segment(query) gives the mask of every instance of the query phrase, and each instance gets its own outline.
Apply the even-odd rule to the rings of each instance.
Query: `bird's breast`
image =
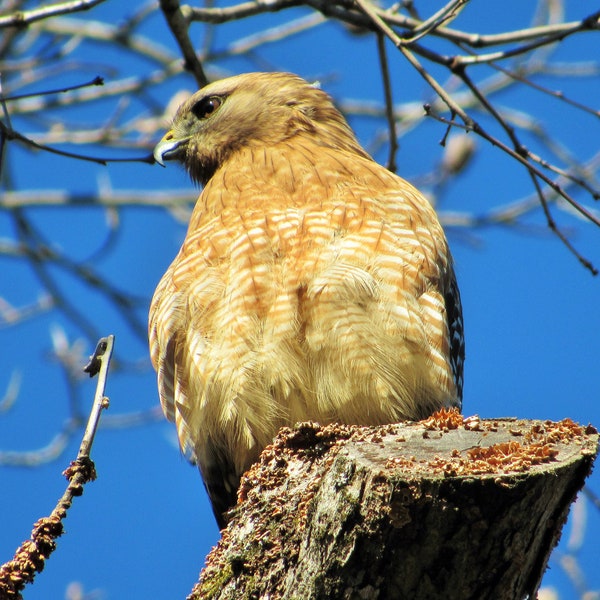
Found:
[[[377,170],[375,163],[364,161],[364,173],[356,180],[287,164],[274,166],[290,173],[286,183],[278,186],[270,176],[259,186],[256,176],[245,186],[244,172],[222,185],[208,184],[195,211],[184,245],[166,276],[164,300],[177,308],[177,328],[185,364],[177,370],[188,399],[180,411],[188,431],[194,432],[197,454],[210,436],[217,431],[239,469],[273,438],[279,427],[305,420],[367,424],[376,424],[427,416],[455,393],[445,354],[448,334],[443,293],[438,284],[447,265],[445,239],[430,205],[407,184],[405,190],[392,175]],[[415,218],[414,202],[433,223]]]

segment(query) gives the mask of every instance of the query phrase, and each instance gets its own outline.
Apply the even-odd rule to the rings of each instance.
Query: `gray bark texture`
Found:
[[[189,599],[240,600],[288,600],[501,599],[517,600],[535,597],[552,548],[556,545],[571,504],[590,471],[598,449],[598,432],[591,426],[583,427],[568,419],[558,422],[509,419],[485,420],[443,410],[424,421],[375,427],[305,424],[283,430],[242,480],[238,503],[218,545],[213,549]]]

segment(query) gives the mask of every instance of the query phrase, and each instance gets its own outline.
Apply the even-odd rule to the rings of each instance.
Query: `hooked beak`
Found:
[[[190,138],[176,139],[171,129],[163,137],[154,148],[153,156],[156,162],[162,166],[165,166],[164,161],[169,160],[176,160],[182,156],[185,146],[189,139]]]

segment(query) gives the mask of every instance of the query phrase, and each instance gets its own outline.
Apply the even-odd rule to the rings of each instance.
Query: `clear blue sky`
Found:
[[[558,420],[568,416],[579,422],[600,425],[600,279],[591,277],[548,231],[540,209],[525,218],[528,228],[446,229],[455,259],[463,300],[467,342],[464,412],[489,417],[511,416]],[[67,583],[80,580],[86,592],[100,588],[105,599],[182,598],[190,591],[207,552],[219,536],[199,475],[179,454],[171,425],[161,420],[141,427],[99,430],[92,452],[99,478],[86,486],[83,497],[77,498],[65,522],[66,532],[44,570],[25,591],[26,600],[63,598]],[[52,327],[62,327],[73,341],[82,334],[56,310],[14,327],[0,328],[0,395],[15,370],[23,375],[18,401],[11,411],[0,415],[0,451],[36,449],[48,443],[68,414],[69,397],[63,374],[49,358]],[[212,65],[231,73],[269,68],[294,71],[310,79],[321,78],[324,88],[338,98],[383,99],[373,40],[350,36],[342,27],[321,26],[286,43],[268,45],[258,51],[262,64],[245,57],[218,61]],[[116,251],[93,261],[95,266],[116,285],[146,299],[138,314],[144,324],[149,296],[183,240],[185,226],[160,210],[123,209]],[[182,170],[170,165],[167,169],[136,163],[100,167],[42,153],[33,154],[11,145],[9,163],[15,189],[68,189],[74,192],[92,192],[108,181],[114,189],[193,189]],[[37,519],[50,513],[66,484],[60,473],[76,455],[80,438],[77,434],[57,461],[35,469],[0,467],[0,563],[10,558]],[[98,294],[57,270],[57,278],[68,297],[90,317],[102,335],[114,332],[119,357],[142,362],[142,371],[134,375],[113,374],[106,389],[112,405],[106,416],[151,409],[158,403],[154,374],[147,363],[147,348]],[[481,140],[473,163],[441,200],[440,213],[472,211],[476,216],[531,194],[529,177]],[[532,112],[542,125],[584,158],[598,151],[600,122],[532,90],[524,93],[509,92],[497,98],[500,105]],[[97,250],[106,234],[106,215],[100,208],[31,208],[27,214],[48,240],[82,260]],[[441,160],[444,126],[430,121],[402,138],[398,156],[399,174],[415,180]],[[454,26],[471,31],[495,32],[527,25],[531,10],[515,0],[498,5],[468,6]],[[0,297],[17,307],[34,301],[41,286],[25,262],[0,256]],[[433,98],[425,83],[389,48],[395,102],[423,103]],[[600,514],[586,502],[588,523],[579,558],[590,587],[599,591]],[[579,249],[600,268],[600,232],[593,226],[555,210]],[[271,14],[218,29],[214,47],[220,49],[265,25],[272,26],[305,12]],[[540,81],[585,103],[597,102],[600,92],[599,75],[581,81],[549,77]],[[593,60],[598,46],[597,32],[564,43],[557,51],[557,60]],[[136,4],[112,1],[74,18],[116,21]],[[140,29],[176,53],[176,47],[159,14]],[[562,598],[577,597],[553,558],[543,584],[558,587]],[[195,90],[193,79],[183,76],[177,82],[151,91],[155,101],[165,106],[176,89]],[[367,118],[351,120],[365,146],[384,125]],[[15,239],[13,219],[0,209],[0,241]],[[59,75],[50,88],[90,78],[94,71]],[[81,408],[87,413],[96,380],[80,385]],[[134,61],[118,65],[122,73],[140,77],[149,67]],[[109,60],[83,45],[73,57],[91,61]],[[28,134],[37,131],[34,121],[13,123]],[[588,483],[599,494],[600,478],[596,473]],[[91,153],[110,155],[111,149],[86,148]],[[85,110],[109,112],[107,105],[100,104]],[[200,41],[203,29],[195,25],[191,31]],[[571,19],[583,17],[571,6]],[[569,524],[563,536],[563,549],[569,537]],[[384,162],[387,148],[375,156]],[[423,12],[438,4],[426,1]],[[83,356],[94,350],[86,345]]]

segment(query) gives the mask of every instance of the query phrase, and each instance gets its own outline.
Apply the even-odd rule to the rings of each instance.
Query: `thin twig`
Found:
[[[74,418],[68,418],[45,445],[34,449],[22,451],[12,451],[8,450],[0,451],[0,466],[5,467],[30,468],[37,468],[45,464],[53,462],[63,454],[69,443],[76,433],[81,430],[82,422]]]
[[[406,43],[411,44],[417,41],[423,37],[431,34],[434,30],[451,21],[458,16],[469,0],[451,0],[418,26],[412,30],[410,37],[405,38]]]
[[[46,19],[60,15],[88,10],[106,0],[75,0],[71,2],[63,2],[54,4],[40,8],[26,11],[21,11],[0,17],[0,28],[9,27],[23,27],[39,20]]]
[[[291,20],[287,23],[264,29],[259,32],[251,34],[233,42],[227,46],[225,52],[214,53],[210,58],[217,59],[220,57],[245,55],[259,47],[268,43],[272,43],[287,39],[294,35],[302,33],[327,22],[327,19],[322,15],[317,13]]]
[[[582,103],[576,101],[566,96],[562,91],[552,90],[535,82],[532,81],[525,76],[523,74],[503,67],[492,61],[489,66],[516,81],[543,93],[553,97],[578,109],[588,113],[596,117],[600,117],[600,111],[592,108]]]
[[[495,108],[481,92],[466,73],[465,69],[459,69],[457,74],[479,100],[489,113],[506,132],[514,146],[514,151],[503,144],[496,138],[487,133],[477,123],[474,131],[495,145],[502,149],[525,166],[532,177],[538,177],[558,193],[570,204],[590,221],[600,227],[600,221],[593,214],[567,194],[553,181],[541,171],[533,166],[528,160],[533,158],[531,152],[526,149],[517,137],[514,131],[502,117]]]
[[[593,13],[578,21],[533,27],[496,34],[490,34],[470,33],[444,27],[437,27],[431,31],[431,35],[445,39],[455,44],[463,43],[475,48],[498,46],[543,38],[556,40],[565,35],[570,35],[574,30],[581,31],[583,26],[586,30],[596,30],[600,29],[599,13]],[[373,19],[356,11],[329,0],[307,0],[306,3],[330,17],[361,27],[373,29]],[[372,5],[372,13],[387,24],[403,28],[410,32],[421,26],[423,21],[415,18],[402,15]],[[278,10],[282,2],[269,2],[260,5],[266,7],[262,10]]]
[[[112,355],[114,343],[114,335],[110,335],[99,340],[94,353],[90,358],[89,363],[82,369],[92,377],[98,375],[96,391],[93,405],[80,447],[77,459],[89,458],[91,449],[96,431],[98,427],[100,415],[102,410],[108,408],[108,400],[105,396],[105,391],[109,365]]]
[[[397,170],[396,157],[398,146],[393,102],[389,69],[385,47],[385,37],[380,32],[376,36],[380,66],[383,82],[385,101],[385,110],[389,133],[389,144],[390,144],[387,164],[387,168],[394,173]]]
[[[0,413],[6,412],[10,410],[18,397],[22,380],[22,374],[20,370],[13,370],[3,396],[0,399]]]
[[[457,114],[469,129],[474,125],[473,121],[461,107],[452,98],[436,80],[429,73],[420,63],[411,50],[406,47],[403,41],[396,34],[381,18],[371,3],[367,0],[356,0],[356,3],[364,10],[367,15],[373,19],[375,25],[389,38],[421,76],[433,89],[438,96],[447,106],[451,113]]]
[[[0,208],[7,209],[33,207],[59,207],[68,206],[73,208],[78,207],[119,207],[136,206],[160,209],[165,208],[170,209],[188,207],[196,201],[198,194],[195,190],[166,189],[164,190],[119,190],[103,191],[79,194],[61,190],[4,191],[0,197]],[[23,248],[15,248],[15,255],[27,256]]]
[[[115,337],[111,335],[100,340],[90,364],[94,364],[99,377],[97,383],[94,401],[84,436],[82,440],[77,459],[71,463],[64,473],[69,483],[64,493],[49,516],[40,519],[35,523],[30,540],[24,542],[17,550],[13,559],[0,567],[0,598],[13,599],[21,598],[21,591],[27,583],[31,583],[37,573],[42,571],[47,560],[56,547],[56,539],[63,534],[63,522],[73,501],[74,497],[82,495],[85,483],[96,479],[95,465],[89,458],[90,452],[102,409],[108,408],[108,401],[105,395],[106,379]]]
[[[585,19],[573,25],[570,29],[536,38],[530,43],[508,50],[473,56],[461,56],[454,57],[455,64],[465,66],[475,64],[480,64],[492,62],[499,60],[530,53],[532,50],[553,44],[581,31],[586,31],[599,28],[598,21],[600,17],[600,10]]]
[[[25,94],[20,94],[8,96],[3,99],[6,101],[13,101],[25,98],[56,94],[69,92],[75,90],[93,86],[100,86],[104,85],[104,79],[97,75],[93,80],[80,84],[49,90],[38,91]]]
[[[199,87],[203,87],[208,84],[208,80],[201,62],[196,53],[189,37],[188,30],[189,21],[185,18],[180,6],[179,0],[160,0],[160,7],[171,30],[179,46],[185,61],[184,65],[185,69],[193,74]]]
[[[593,265],[574,248],[557,226],[549,211],[545,197],[539,185],[538,178],[542,180],[593,223],[600,226],[600,221],[594,215],[565,192],[539,169],[530,162],[532,158],[527,150],[518,139],[515,133],[485,96],[473,82],[467,74],[464,64],[454,61],[448,64],[454,74],[464,82],[478,100],[507,133],[513,145],[512,149],[495,137],[487,132],[482,126],[471,118],[445,91],[439,84],[420,63],[413,53],[388,25],[383,20],[368,0],[356,0],[356,4],[372,19],[374,23],[395,45],[417,71],[433,88],[452,113],[460,116],[466,130],[471,130],[508,154],[513,158],[525,166],[534,186],[538,192],[539,199],[547,218],[547,223],[550,228],[570,251],[574,254],[582,265],[595,275],[599,272]],[[457,126],[453,118],[449,120],[437,118],[441,121],[453,126]],[[433,117],[432,112],[426,107],[426,113]]]
[[[140,162],[148,164],[154,164],[155,160],[151,154],[137,157],[126,157],[122,158],[110,157],[96,157],[62,150],[39,143],[29,138],[14,130],[8,129],[0,122],[0,130],[2,137],[8,141],[14,140],[22,143],[32,148],[65,157],[98,164],[106,167],[107,163],[128,162]]]

